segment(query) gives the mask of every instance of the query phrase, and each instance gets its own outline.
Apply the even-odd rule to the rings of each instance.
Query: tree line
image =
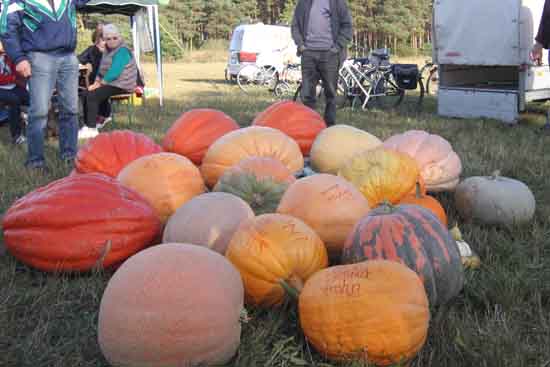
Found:
[[[165,35],[162,39],[182,51],[191,50],[208,40],[217,39],[230,39],[233,28],[240,24],[262,22],[266,24],[280,24],[287,25],[291,23],[296,0],[176,0],[161,9],[161,22]],[[361,51],[382,47],[390,47],[396,52],[411,52],[428,48],[431,42],[431,18],[432,0],[347,0],[353,20],[354,32],[352,46]]]

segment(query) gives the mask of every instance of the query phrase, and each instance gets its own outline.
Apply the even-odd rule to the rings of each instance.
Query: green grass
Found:
[[[522,124],[512,128],[491,120],[464,120],[440,118],[435,113],[435,100],[429,97],[423,112],[418,114],[406,108],[393,112],[360,112],[338,111],[338,121],[364,129],[383,139],[409,129],[422,129],[439,134],[450,141],[463,160],[463,177],[488,174],[499,168],[503,175],[522,180],[532,189],[537,200],[536,217],[530,224],[520,228],[501,228],[462,223],[454,208],[452,194],[438,194],[447,211],[451,225],[458,220],[465,238],[479,254],[483,263],[480,269],[468,272],[464,290],[439,320],[432,319],[428,341],[412,366],[499,366],[550,366],[550,136],[541,135],[538,128],[544,117],[536,111],[524,115]],[[107,366],[97,343],[97,314],[103,290],[112,274],[108,272],[67,276],[50,275],[30,269],[5,252],[0,258],[0,366],[19,367],[60,366]],[[132,126],[125,125],[123,115],[118,116],[118,125],[108,128],[128,128],[145,133],[159,141],[174,119],[184,111],[192,108],[207,107],[220,109],[234,118],[243,126],[248,125],[256,114],[274,101],[268,97],[246,98],[236,86],[223,83],[223,63],[166,65],[167,102],[161,111],[152,99],[138,110],[136,123]],[[337,364],[325,360],[306,344],[297,324],[296,310],[289,307],[282,310],[249,310],[251,319],[243,327],[242,344],[232,366],[358,366],[362,364]],[[4,213],[15,200],[35,188],[68,174],[69,169],[58,164],[56,142],[49,142],[46,152],[52,173],[45,177],[25,172],[23,165],[25,154],[24,148],[10,146],[6,127],[0,129],[0,213]],[[153,75],[152,67],[148,66],[146,75]]]

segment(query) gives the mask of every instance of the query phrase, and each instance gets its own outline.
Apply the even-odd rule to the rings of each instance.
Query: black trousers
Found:
[[[327,51],[305,50],[301,56],[302,78],[301,98],[304,104],[310,108],[315,109],[317,100],[316,89],[320,79],[322,81],[326,102],[324,114],[324,119],[328,126],[335,124],[336,116],[336,100],[338,73],[340,65],[340,54],[335,52]]]
[[[26,89],[16,85],[13,89],[0,89],[0,101],[4,104],[8,105],[8,118],[11,137],[15,139],[23,133],[23,123],[21,119],[21,106],[24,105],[29,106],[29,94]]]
[[[88,91],[85,97],[85,122],[88,127],[96,127],[96,119],[100,111],[100,106],[108,102],[109,97],[114,95],[127,93],[127,91],[123,89],[116,87],[108,85],[104,85],[92,91]]]

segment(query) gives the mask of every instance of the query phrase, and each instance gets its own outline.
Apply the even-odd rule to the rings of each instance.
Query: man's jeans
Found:
[[[77,151],[78,125],[78,61],[74,53],[63,55],[55,55],[47,53],[32,52],[28,54],[32,73],[29,81],[30,103],[27,136],[28,156],[26,165],[30,167],[40,167],[45,165],[44,150],[44,129],[47,123],[47,119],[50,101],[55,87],[57,91],[59,103],[59,147],[60,159],[65,160],[73,159],[76,155]]]
[[[328,51],[305,50],[301,56],[302,78],[301,98],[304,104],[314,110],[316,106],[316,90],[319,80],[322,80],[326,103],[324,115],[324,120],[329,126],[334,124],[336,119],[336,93],[338,74],[340,63],[340,57],[339,53]]]

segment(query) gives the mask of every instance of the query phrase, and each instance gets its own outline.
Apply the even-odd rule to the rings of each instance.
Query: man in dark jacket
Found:
[[[543,12],[541,18],[537,34],[535,38],[535,43],[531,51],[530,56],[531,60],[535,62],[538,65],[542,65],[542,49],[550,49],[550,0],[546,0],[544,4]],[[546,131],[550,131],[550,111],[548,111],[546,124],[542,127]],[[550,65],[550,59],[549,62]]]
[[[302,84],[301,95],[303,103],[314,110],[316,103],[316,90],[319,80],[322,80],[326,101],[324,117],[327,125],[334,125],[336,117],[336,92],[339,67],[347,55],[347,45],[352,38],[352,22],[348,7],[345,0],[299,0],[295,9],[291,28],[294,41],[298,48],[298,53],[301,57],[302,75]]]
[[[28,150],[26,167],[33,169],[46,170],[46,164],[44,154],[44,132],[52,93],[56,88],[60,103],[59,128],[59,145],[60,159],[71,164],[77,154],[78,114],[78,61],[74,52],[77,39],[76,7],[84,6],[89,0],[68,0],[64,1],[50,0],[2,0],[2,12],[0,16],[0,35],[6,51],[16,66],[16,71],[24,78],[28,78],[30,98],[29,120],[26,133]]]

